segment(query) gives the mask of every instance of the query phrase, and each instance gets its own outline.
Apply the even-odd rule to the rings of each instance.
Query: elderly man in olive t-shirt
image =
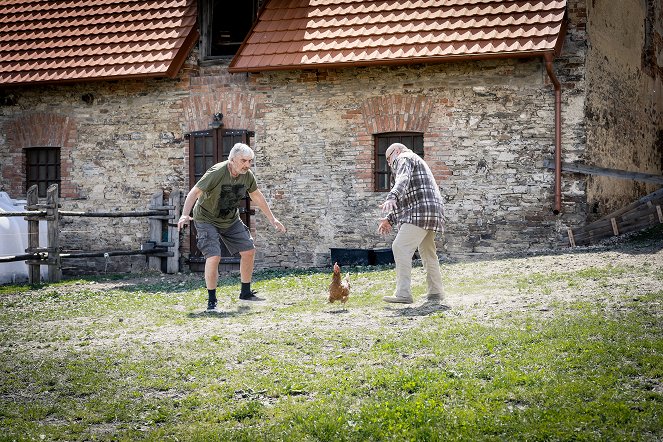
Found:
[[[250,169],[254,154],[253,150],[246,144],[238,143],[231,149],[227,160],[211,167],[188,193],[184,203],[182,215],[178,223],[179,230],[193,218],[197,233],[197,246],[205,257],[205,280],[208,293],[208,310],[215,311],[217,302],[216,293],[218,278],[218,268],[221,256],[221,240],[231,254],[240,253],[240,267],[241,289],[239,299],[249,301],[262,301],[251,288],[252,273],[254,268],[255,250],[253,239],[248,228],[239,217],[238,203],[247,194],[279,232],[286,232],[285,228],[273,214],[262,192],[258,189],[254,174]]]

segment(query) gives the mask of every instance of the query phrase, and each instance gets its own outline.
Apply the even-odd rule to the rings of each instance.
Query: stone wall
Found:
[[[0,162],[1,187],[16,199],[25,198],[25,169],[23,148],[31,146],[61,146],[62,190],[62,209],[80,211],[115,211],[146,210],[152,193],[182,188],[185,172],[183,157],[184,141],[182,137],[182,96],[188,96],[188,81],[165,80],[83,83],[79,84],[17,88],[11,91],[17,99],[17,105],[0,107]],[[149,239],[147,218],[89,218],[65,217],[62,241],[68,250],[136,250]],[[146,269],[145,256],[111,258],[109,263],[99,259],[79,260],[75,264],[89,271]]]
[[[7,91],[17,102],[0,107],[0,188],[17,198],[24,194],[21,172],[11,165],[22,160],[22,147],[49,144],[62,147],[64,210],[144,210],[153,192],[188,188],[187,132],[206,129],[214,113],[222,111],[226,128],[254,130],[255,170],[262,191],[289,232],[277,235],[261,214],[256,214],[252,228],[258,249],[257,267],[304,267],[329,265],[330,248],[389,248],[392,237],[382,238],[376,232],[380,205],[386,194],[373,192],[373,133],[413,130],[424,134],[425,156],[438,180],[446,201],[447,233],[439,239],[439,250],[453,258],[561,247],[568,227],[582,224],[586,218],[585,182],[583,176],[563,176],[562,214],[552,215],[554,174],[542,164],[554,155],[554,90],[541,59],[509,59],[424,65],[355,68],[313,71],[280,71],[257,74],[228,74],[226,64],[198,66],[194,50],[179,78],[170,80],[121,81],[15,88]],[[564,161],[585,156],[584,119],[584,27],[572,24],[561,56],[553,63],[562,87]],[[69,249],[134,249],[149,238],[146,219],[99,219],[69,220],[62,238]],[[123,258],[107,263],[102,260],[88,261],[89,270],[137,270],[145,267],[145,257]],[[581,24],[584,9],[579,7],[570,15]],[[49,136],[44,135],[43,126],[49,126]]]
[[[663,174],[663,3],[655,0],[630,0],[618,2],[606,0],[592,0],[588,5],[588,34],[589,48],[587,62],[587,151],[583,159],[586,163],[603,167],[654,174]],[[656,190],[658,186],[627,180],[605,177],[591,177],[588,183],[587,196],[591,218],[597,218],[629,204],[644,195]]]

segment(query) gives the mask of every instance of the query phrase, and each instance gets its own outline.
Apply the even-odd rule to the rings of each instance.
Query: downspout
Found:
[[[553,213],[557,215],[561,212],[561,126],[561,86],[553,71],[552,60],[553,58],[552,53],[546,53],[544,56],[546,68],[551,81],[553,83],[555,92],[555,165],[554,202]]]

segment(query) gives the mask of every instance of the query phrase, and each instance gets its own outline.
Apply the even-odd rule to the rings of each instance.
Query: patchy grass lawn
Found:
[[[414,269],[415,305],[386,305],[380,298],[392,290],[395,275],[392,267],[342,269],[351,272],[352,294],[346,308],[325,302],[331,271],[257,272],[254,286],[269,303],[245,306],[236,301],[239,284],[234,276],[220,280],[220,313],[205,314],[206,296],[201,275],[152,275],[74,280],[40,287],[0,286],[0,440],[305,441],[571,440],[654,441],[663,439],[663,241],[659,240],[558,254],[441,264],[448,293],[441,303],[425,303],[425,276],[421,268]]]

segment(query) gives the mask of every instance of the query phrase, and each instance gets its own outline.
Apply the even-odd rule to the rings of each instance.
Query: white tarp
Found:
[[[0,217],[0,256],[12,256],[25,254],[28,243],[27,229],[28,223],[22,216],[13,216],[11,217]],[[23,261],[18,261],[14,262],[0,262],[0,284],[19,282],[23,282],[28,280],[28,265]],[[20,212],[25,211],[26,200],[12,200],[6,192],[0,192],[0,212]],[[47,243],[47,227],[45,221],[40,221],[39,225],[40,237],[40,247],[46,247]],[[41,266],[41,275],[43,279],[47,274],[47,266]]]

